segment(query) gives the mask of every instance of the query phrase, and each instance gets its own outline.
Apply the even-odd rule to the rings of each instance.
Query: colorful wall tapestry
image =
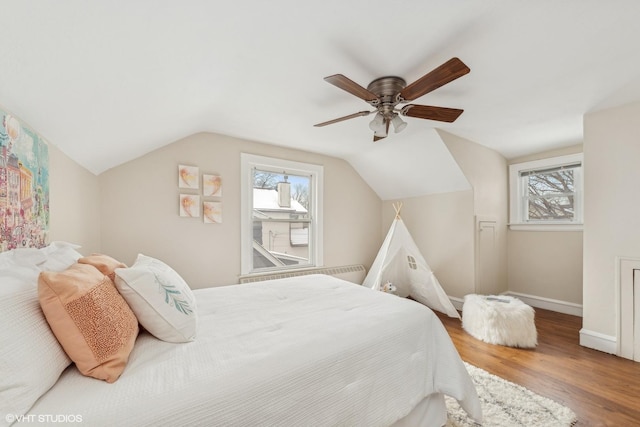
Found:
[[[0,252],[17,248],[31,247],[38,248],[47,245],[49,226],[49,156],[47,143],[34,131],[30,129],[14,116],[0,109]]]

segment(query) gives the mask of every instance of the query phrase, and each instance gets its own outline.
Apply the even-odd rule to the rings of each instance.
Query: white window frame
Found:
[[[580,231],[583,227],[583,173],[584,165],[582,153],[574,154],[514,164],[509,166],[510,221],[509,225],[511,230],[542,231]],[[574,219],[570,221],[558,221],[542,220],[538,221],[526,220],[525,204],[523,201],[525,188],[520,175],[523,172],[547,169],[575,164],[580,163],[580,167],[575,169],[574,176],[575,195],[574,204]]]
[[[323,204],[323,165],[318,165],[269,157],[245,153],[241,153],[241,276],[263,273],[269,271],[286,271],[319,267],[323,266],[323,222],[322,218]],[[310,176],[310,194],[311,192],[309,247],[309,263],[303,267],[299,266],[287,267],[278,267],[271,269],[261,269],[254,272],[253,265],[253,182],[252,170],[257,169],[279,173],[285,172],[294,175]]]

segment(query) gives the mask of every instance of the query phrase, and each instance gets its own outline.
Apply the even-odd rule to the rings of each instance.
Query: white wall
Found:
[[[49,237],[50,241],[62,240],[81,245],[80,252],[87,255],[93,252],[99,252],[101,247],[100,230],[102,218],[99,185],[97,176],[80,166],[54,146],[49,143],[49,153],[50,163],[49,167],[50,199],[50,230]]]
[[[439,134],[472,187],[472,190],[430,195],[400,200],[403,204],[401,215],[415,242],[447,294],[451,297],[462,298],[467,294],[476,293],[475,272],[475,216],[490,216],[497,219],[499,226],[496,249],[498,260],[498,280],[494,287],[495,293],[507,291],[506,270],[507,171],[506,160],[498,153],[485,147],[440,130]],[[395,215],[392,205],[396,200],[383,202],[383,230],[385,234]]]
[[[239,153],[244,151],[325,165],[325,200],[325,265],[361,263],[369,267],[393,218],[392,201],[383,203],[346,162],[334,158],[212,134],[202,133],[186,138],[96,177],[50,145],[51,215],[50,240],[66,240],[82,245],[81,253],[102,252],[118,257],[126,263],[132,263],[139,251],[170,261],[197,287],[235,283],[239,270]],[[404,200],[403,218],[420,249],[449,295],[460,298],[474,291],[474,215],[500,211],[507,193],[501,178],[502,170],[506,181],[506,169],[500,156],[486,148],[446,133],[442,133],[445,142],[473,187],[473,191],[431,195]],[[508,248],[508,284],[511,291],[582,304],[582,233],[509,232],[504,246]],[[201,172],[220,173],[224,178],[223,225],[203,224],[201,219],[178,218],[177,165],[181,163],[199,165]],[[497,174],[483,176],[483,171],[501,171]],[[530,156],[515,161],[533,160]]]
[[[566,302],[581,305],[583,298],[583,261],[583,231],[552,232],[548,231],[519,231],[509,230],[507,234],[508,243],[508,277],[509,291],[555,300],[559,303]],[[538,153],[509,160],[509,165],[524,162],[583,152],[583,144],[578,144],[565,148]]]
[[[508,275],[509,291],[553,300],[560,305],[565,302],[582,305],[582,268],[583,264],[582,237],[583,233],[579,231],[557,232],[531,231],[508,231]]]
[[[368,268],[372,262],[381,242],[381,200],[347,162],[336,158],[248,141],[217,134],[199,133],[175,142],[153,152],[101,174],[99,180],[102,197],[102,251],[128,264],[132,263],[139,252],[165,260],[194,288],[237,283],[240,272],[240,152],[324,165],[324,264],[328,266],[351,264],[363,264]],[[204,224],[201,218],[182,218],[178,216],[178,202],[177,171],[179,163],[198,166],[201,173],[220,174],[223,181],[222,212],[223,224]]]
[[[440,282],[444,291],[451,297],[461,298],[465,295],[474,292],[474,248],[473,191],[468,190],[457,192],[436,194],[412,198],[402,199],[401,217],[423,256]],[[385,236],[396,215],[392,205],[395,201],[385,201],[382,206],[383,218],[383,227]]]
[[[615,279],[616,256],[640,258],[640,159],[640,143],[638,139],[640,132],[640,102],[585,115],[584,126],[585,199],[584,254],[583,326],[585,330],[612,337],[616,336],[616,312],[617,308]]]
[[[504,292],[508,289],[507,278],[507,235],[508,201],[508,173],[506,159],[499,153],[486,147],[449,133],[439,130],[440,135],[473,189],[473,219],[472,240],[478,237],[474,222],[479,218],[489,218],[496,221],[496,242],[495,246],[496,272],[496,283],[490,284],[487,289],[483,289],[484,293],[498,294]],[[474,269],[477,264],[474,260]],[[474,254],[474,259],[478,254]],[[475,290],[479,290],[476,285]]]

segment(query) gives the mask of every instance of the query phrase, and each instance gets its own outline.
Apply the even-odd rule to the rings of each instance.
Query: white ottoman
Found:
[[[533,308],[516,298],[508,296],[485,296],[473,294],[465,295],[462,313],[462,325],[464,330],[474,337],[488,343],[514,347],[531,348],[537,346],[537,332],[534,320],[535,313]]]

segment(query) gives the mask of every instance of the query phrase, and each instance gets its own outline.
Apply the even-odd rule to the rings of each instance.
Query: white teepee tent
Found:
[[[411,236],[400,216],[401,204],[394,205],[396,216],[382,245],[363,283],[364,286],[380,291],[383,285],[390,281],[397,289],[397,295],[404,297],[409,296],[432,309],[446,314],[451,317],[459,318],[459,314],[442,288]]]

